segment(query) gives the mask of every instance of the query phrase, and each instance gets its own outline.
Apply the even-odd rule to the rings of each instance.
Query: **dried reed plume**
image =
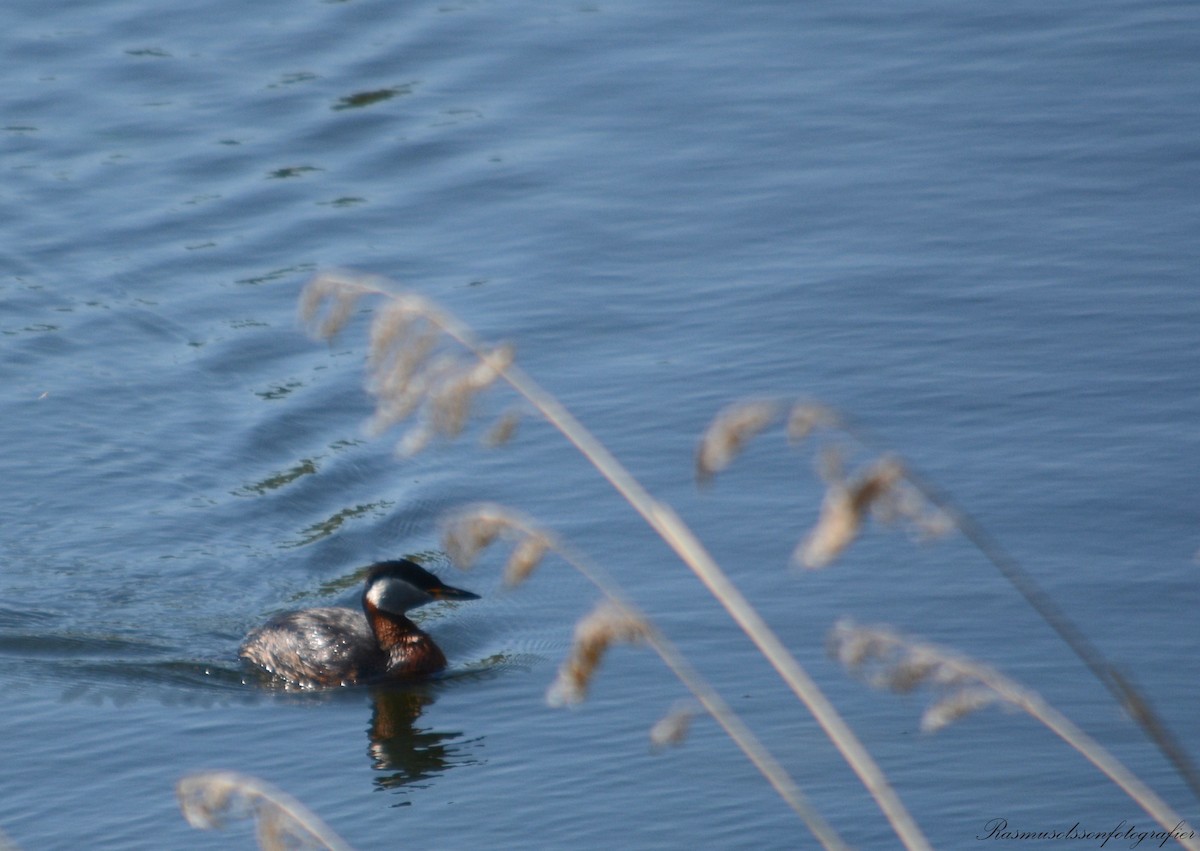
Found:
[[[360,299],[366,294],[383,296],[388,300],[376,313],[369,332],[368,388],[378,401],[369,427],[377,435],[415,416],[419,419],[400,439],[395,447],[399,455],[410,456],[422,450],[436,437],[454,438],[460,435],[470,417],[475,399],[498,380],[515,359],[512,346],[502,345],[490,350],[471,348],[467,353],[440,351],[439,346],[453,321],[426,299],[413,295],[395,295],[386,291],[378,279],[346,273],[330,273],[316,277],[303,292],[299,315],[315,336],[328,340],[342,330]],[[500,443],[516,429],[511,413],[497,423],[487,440]]]
[[[851,482],[841,474],[840,456],[826,455],[826,476],[829,486],[817,524],[807,538],[797,546],[793,558],[796,563],[811,569],[825,567],[838,557],[857,537],[868,515],[873,513],[886,523],[901,518],[909,520],[928,537],[943,534],[953,527],[946,515],[932,509],[917,490],[906,481],[904,468],[897,459],[886,455]],[[701,436],[696,453],[695,474],[698,484],[705,485],[732,463],[748,442],[770,426],[777,418],[783,403],[770,400],[745,400],[728,405],[719,412]],[[791,405],[786,421],[786,431],[789,441],[794,444],[806,438],[816,430],[842,427],[841,418],[830,408],[813,402],[797,401]]]
[[[801,817],[828,851],[846,851],[847,847],[838,834],[811,805],[787,772],[725,701],[687,662],[676,648],[642,616],[635,613],[623,599],[618,586],[602,569],[587,562],[533,522],[503,506],[487,503],[462,509],[452,514],[444,524],[444,547],[460,567],[470,567],[483,550],[502,537],[516,537],[518,541],[505,566],[505,581],[510,585],[522,580],[550,549],[597,587],[606,597],[608,606],[642,624],[642,640],[651,647],[741,750],[788,805]],[[652,745],[679,743],[686,732],[687,720],[684,710],[677,710],[656,724],[650,733]],[[582,691],[567,689],[574,700],[561,700],[568,692],[558,693],[552,686],[550,699],[564,705],[578,702],[585,696]]]
[[[1181,816],[1098,743],[1032,691],[1021,686],[991,668],[929,644],[912,642],[889,629],[860,627],[847,620],[837,622],[829,637],[830,654],[847,668],[865,677],[874,686],[904,694],[922,686],[932,689],[938,696],[922,717],[922,730],[932,733],[979,709],[997,702],[1027,713],[1061,738],[1121,788],[1184,847],[1198,851],[1200,844]]]
[[[647,623],[624,606],[604,600],[587,616],[577,623],[570,655],[561,667],[558,676],[547,692],[546,699],[551,706],[577,705],[585,698],[593,676],[610,647],[617,643],[641,643],[647,640],[650,630]]]
[[[329,336],[342,326],[360,295],[375,294],[387,302],[377,314],[372,332],[369,390],[377,396],[376,425],[385,428],[420,411],[423,419],[400,441],[400,451],[416,450],[426,445],[446,418],[430,414],[431,400],[465,370],[450,354],[436,355],[441,340],[451,340],[485,366],[481,381],[466,382],[474,392],[495,378],[505,381],[581,453],[696,575],[814,717],[876,801],[909,851],[928,849],[930,845],[873,758],[821,690],[689,528],[669,506],[654,499],[626,468],[556,399],[511,362],[511,350],[491,351],[478,342],[469,328],[421,297],[388,293],[385,282],[377,277],[330,271],[311,281],[302,299],[301,314],[318,334]],[[783,771],[764,757],[754,762],[827,847],[846,847],[804,800]],[[324,321],[316,321],[324,307]]]
[[[515,411],[508,411],[495,422],[484,438],[484,444],[491,447],[497,447],[509,443],[516,433],[520,424],[520,414]]]
[[[839,476],[830,482],[816,526],[799,546],[793,556],[796,562],[810,569],[825,567],[840,555],[857,537],[863,523],[876,501],[882,499],[900,479],[902,472],[899,463],[891,459],[882,459],[853,481],[842,480]]]
[[[695,473],[698,484],[707,484],[715,474],[727,468],[751,439],[768,427],[777,416],[778,406],[772,401],[744,401],[728,406],[720,411],[701,437],[696,453]]]
[[[517,541],[505,565],[503,580],[510,587],[518,585],[525,581],[539,565],[549,551],[558,548],[552,536],[515,512],[494,503],[485,503],[467,507],[451,514],[443,523],[443,548],[458,567],[468,569],[473,565],[481,552],[503,536]]]
[[[697,447],[694,472],[698,484],[705,485],[732,463],[748,443],[775,422],[783,405],[779,401],[758,399],[735,402],[720,410],[702,434]],[[801,401],[793,403],[786,420],[786,432],[790,442],[797,443],[819,428],[832,428],[840,423],[834,411],[819,404]]]
[[[829,485],[816,526],[795,550],[793,560],[807,569],[819,569],[829,565],[854,542],[867,518],[872,515],[887,523],[901,519],[910,521],[924,536],[939,536],[953,528],[953,524],[944,513],[930,506],[917,490],[908,483],[905,469],[899,460],[891,456],[884,456],[873,463],[853,480],[844,479],[837,464],[827,464]]]
[[[791,443],[798,443],[806,438],[818,428],[834,428],[839,426],[841,421],[835,411],[821,404],[811,402],[799,401],[794,403],[788,416],[786,428],[788,438]]]
[[[363,296],[377,291],[367,279],[353,280],[334,275],[316,277],[302,293],[299,305],[299,313],[305,324],[309,325],[315,335],[324,339],[332,338],[338,334],[349,320],[359,299]]]
[[[936,537],[955,530],[966,538],[1056,633],[1112,695],[1128,715],[1169,760],[1194,795],[1200,801],[1200,770],[1142,693],[1115,664],[1106,657],[1021,564],[989,532],[944,491],[906,464],[901,467],[902,479],[887,488],[887,499],[876,505],[881,519],[907,518],[923,537]],[[869,494],[854,495],[839,474],[825,476],[832,485],[814,534],[797,548],[796,559],[810,567],[829,562],[852,542],[864,519],[854,504]],[[833,410],[819,404],[797,403],[789,416],[788,431],[794,442],[819,427],[835,429],[869,449],[877,449],[881,443],[866,429]],[[810,542],[813,551],[805,552]]]
[[[324,849],[331,851],[349,851],[349,846],[315,815],[292,797],[259,779],[232,772],[210,772],[185,776],[177,783],[176,791],[182,813],[192,827],[205,830],[223,828],[228,818],[251,818],[255,820],[257,841],[262,851],[282,851],[299,848]]]
[[[979,687],[980,680],[976,667],[929,645],[909,643],[896,634],[881,628],[868,629],[858,627],[848,620],[841,620],[835,626],[829,636],[830,655],[850,670],[864,677],[873,687],[906,694],[924,686],[937,690],[939,696],[922,718],[922,729],[926,732],[933,732],[975,710],[1000,700],[1000,695],[989,689]]]
[[[671,746],[677,746],[683,743],[687,736],[696,713],[694,707],[689,704],[679,704],[651,728],[649,735],[651,746],[656,750]]]

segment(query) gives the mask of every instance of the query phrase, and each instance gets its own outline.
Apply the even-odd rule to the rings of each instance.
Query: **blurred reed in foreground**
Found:
[[[420,295],[391,293],[386,279],[347,272],[329,272],[316,277],[301,296],[300,317],[318,337],[330,337],[342,329],[362,298],[370,296],[383,300],[371,323],[367,387],[377,400],[373,426],[378,429],[411,421],[397,445],[398,452],[408,453],[427,445],[434,437],[456,437],[465,422],[465,416],[480,393],[502,380],[572,444],[691,569],[763,655],[816,720],[874,798],[905,845],[912,850],[931,847],[875,761],[825,695],[707,551],[696,536],[669,506],[654,499],[609,451],[552,396],[515,365],[511,346],[485,346],[458,320]],[[809,819],[815,814],[797,806],[795,797],[789,802],[827,847],[845,847],[830,829]]]
[[[713,687],[687,661],[681,652],[640,612],[625,599],[616,581],[603,570],[564,545],[557,537],[516,512],[496,504],[486,503],[462,508],[446,517],[442,546],[461,569],[470,569],[482,551],[503,539],[515,542],[504,568],[505,583],[512,585],[525,581],[548,554],[553,553],[590,581],[606,599],[578,623],[571,651],[545,696],[550,706],[574,706],[582,701],[607,652],[617,643],[644,644],[653,650],[748,758],[781,797],[810,828],[825,848],[843,849],[848,847],[824,817],[814,808],[786,770]],[[692,710],[675,706],[649,733],[653,747],[680,743],[687,731]]]
[[[349,851],[349,846],[303,805],[285,793],[259,779],[232,772],[209,772],[186,776],[178,782],[176,789],[180,807],[189,824],[200,829],[222,828],[229,819],[254,819],[257,842],[264,851],[289,851],[293,849],[327,849],[331,851]]]
[[[652,498],[633,477],[561,404],[517,367],[512,346],[484,346],[455,318],[421,296],[392,293],[384,278],[335,271],[314,278],[301,297],[300,315],[318,337],[328,338],[342,330],[365,296],[380,299],[370,330],[367,386],[378,402],[370,425],[375,434],[408,423],[395,448],[402,456],[423,450],[433,441],[461,435],[480,394],[504,382],[574,446],[665,541],[726,610],[822,728],[873,797],[906,849],[927,849],[929,843],[873,759],[823,693],[704,548],[695,535],[670,507]],[[579,621],[571,652],[546,696],[552,705],[569,705],[582,701],[604,657],[615,644],[640,644],[653,649],[827,849],[847,848],[833,827],[811,806],[791,776],[714,689],[695,672],[679,650],[625,599],[616,581],[565,546],[555,535],[503,506],[483,505],[466,508],[447,520],[443,548],[460,567],[469,568],[487,548],[504,539],[513,543],[503,573],[507,585],[523,583],[550,553],[563,559],[597,586],[605,600]],[[808,570],[828,567],[852,545],[870,520],[906,526],[922,538],[957,531],[974,544],[1082,659],[1171,761],[1200,798],[1200,785],[1191,761],[1137,690],[1093,646],[1029,576],[971,517],[894,455],[884,453],[847,474],[843,447],[827,443],[818,457],[827,489],[815,526],[797,544],[793,561]],[[1003,703],[1025,710],[1080,752],[1144,808],[1184,847],[1200,851],[1195,835],[1168,805],[1102,748],[1034,694],[988,668],[926,645],[909,643],[885,629],[865,630],[843,621],[832,632],[830,650],[854,671],[875,670],[871,682],[900,692],[930,686],[942,694],[926,714],[922,728],[932,731],[990,703]],[[735,403],[720,411],[698,442],[694,470],[697,484],[707,486],[734,461],[748,443],[780,421],[793,445],[820,433],[841,434],[869,447],[873,442],[838,413],[820,404],[759,399]],[[693,708],[676,706],[650,732],[656,747],[683,740]],[[486,442],[498,445],[512,435],[519,417],[511,410],[493,424]],[[214,797],[214,809],[222,810],[231,792]]]
[[[951,497],[894,455],[882,453],[852,480],[842,472],[842,448],[827,443],[822,454],[821,473],[829,485],[817,524],[797,546],[794,561],[808,569],[826,568],[851,545],[859,535],[869,515],[888,523],[906,521],[922,538],[936,537],[955,531],[965,537],[1069,647],[1169,761],[1195,797],[1200,802],[1200,770],[1146,698],[1122,670],[1108,659],[1014,557]],[[860,448],[878,453],[879,442],[868,431],[827,406],[803,400],[791,403],[785,424],[788,437],[793,444],[820,431],[852,440]],[[754,400],[734,403],[718,414],[701,439],[701,448],[711,441],[732,447],[720,457],[724,470],[748,442],[747,436],[731,440],[722,434],[732,426],[750,419],[754,424],[752,438],[779,420],[786,402]],[[704,452],[697,453],[697,476],[710,479],[716,470],[700,470]]]
[[[935,732],[982,708],[994,704],[1003,704],[1023,711],[1044,725],[1087,759],[1136,802],[1168,832],[1176,831],[1187,822],[1154,792],[1098,743],[1032,691],[1021,686],[988,667],[930,644],[913,642],[886,628],[862,628],[847,619],[835,624],[829,638],[829,653],[850,670],[865,675],[874,687],[904,694],[923,687],[934,690],[938,697],[923,714],[920,727],[926,732]],[[1188,848],[1198,847],[1194,835],[1184,835],[1180,841]]]

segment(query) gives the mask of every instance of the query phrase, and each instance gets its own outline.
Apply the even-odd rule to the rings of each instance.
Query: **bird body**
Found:
[[[436,600],[477,600],[479,595],[443,584],[438,578],[409,560],[380,562],[370,568],[364,588],[361,612],[342,607],[327,607],[281,613],[249,633],[239,649],[239,657],[288,684],[302,688],[320,688],[428,676],[446,668],[447,658],[431,637],[406,616],[406,611]]]

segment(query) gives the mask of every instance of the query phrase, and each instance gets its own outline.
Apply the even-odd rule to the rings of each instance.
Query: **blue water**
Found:
[[[858,848],[896,847],[886,821],[818,728],[701,587],[561,438],[529,417],[503,450],[478,445],[487,424],[405,461],[363,430],[372,405],[362,386],[366,316],[331,345],[307,339],[294,317],[303,282],[331,265],[372,270],[439,301],[490,340],[514,341],[520,364],[585,422],[655,494],[681,513],[860,734],[936,847],[969,848],[993,817],[1030,831],[1149,819],[1078,756],[1023,716],[989,710],[931,738],[917,732],[923,700],[875,693],[825,659],[824,637],[838,616],[884,623],[978,657],[1043,693],[1195,821],[1197,802],[1070,652],[962,538],[915,544],[900,530],[874,527],[829,571],[801,575],[787,565],[821,504],[812,448],[766,434],[711,489],[696,491],[691,468],[696,436],[720,406],[748,394],[819,398],[845,411],[950,493],[1007,547],[1095,643],[1135,677],[1188,750],[1200,754],[1198,491],[1200,400],[1200,10],[1188,3],[810,4],[264,2],[37,4],[17,0],[0,9],[0,675],[0,829],[22,848],[254,847],[248,828],[197,833],[178,815],[173,783],[193,771],[228,768],[263,778],[304,802],[356,847],[798,848],[813,840],[712,722],[698,721],[683,748],[652,754],[645,733],[685,692],[648,652],[617,650],[579,711],[550,710],[542,698],[595,592],[558,562],[516,592],[500,588],[498,553],[469,575],[456,574],[439,548],[438,517],[466,500],[495,499],[529,513],[607,567],[765,739],[828,819]],[[486,599],[426,617],[458,676],[395,695],[274,696],[245,683],[233,655],[244,631],[285,607],[356,602],[358,569],[374,559],[413,553]],[[514,401],[500,393],[481,407],[492,416]]]

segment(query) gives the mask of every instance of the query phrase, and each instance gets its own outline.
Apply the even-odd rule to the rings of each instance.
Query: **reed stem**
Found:
[[[1196,799],[1200,802],[1200,773],[1191,757],[1145,696],[1099,649],[1014,557],[972,516],[958,505],[952,497],[905,463],[901,465],[904,478],[928,500],[950,518],[952,523],[993,566],[1052,629],[1109,692],[1130,718],[1149,738],[1174,767]],[[829,412],[835,426],[865,446],[878,447],[879,443],[862,427],[850,422],[840,413]]]
[[[690,529],[669,506],[655,500],[624,467],[559,401],[513,364],[497,370],[504,381],[539,411],[596,469],[675,552],[708,589],[807,708],[876,801],[908,851],[926,851],[932,847],[873,758],[828,699],[726,575]],[[481,361],[488,355],[468,327],[428,302],[422,314]]]
[[[505,525],[530,539],[542,541],[561,558],[589,581],[614,605],[628,617],[644,625],[643,638],[783,799],[799,815],[827,851],[849,851],[849,847],[836,831],[812,805],[784,767],[723,698],[686,659],[676,646],[626,600],[617,582],[603,569],[586,561],[579,555],[514,514],[497,507],[488,506],[478,510],[503,516]],[[469,507],[463,514],[469,518],[473,513]]]
[[[860,667],[872,660],[887,662],[887,656],[893,659],[891,676],[879,677],[879,684],[906,691],[925,682],[961,689],[967,681],[980,683],[993,695],[1029,714],[1078,752],[1120,788],[1188,851],[1200,851],[1200,842],[1182,817],[1106,749],[1037,694],[987,666],[951,653],[929,644],[916,644],[887,629],[858,627],[843,621],[835,627],[832,643],[839,651],[835,654],[851,667]],[[894,660],[897,653],[905,658]],[[975,702],[969,709],[983,704]]]

